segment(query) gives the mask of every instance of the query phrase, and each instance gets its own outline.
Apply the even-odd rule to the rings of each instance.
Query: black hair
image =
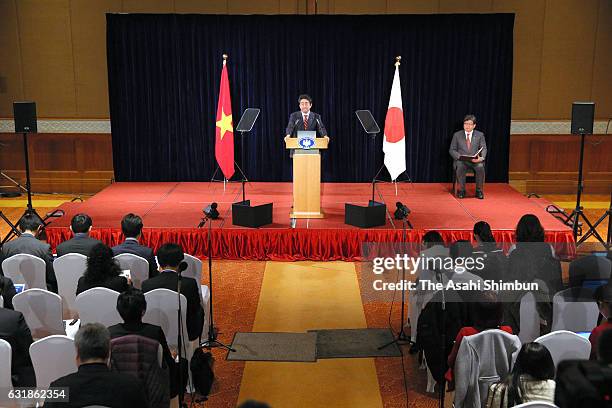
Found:
[[[99,243],[94,245],[90,251],[87,260],[87,267],[84,274],[85,281],[89,283],[101,283],[110,277],[119,276],[122,271],[114,259],[112,250],[106,245],[102,243]]]
[[[180,263],[184,258],[184,253],[182,248],[178,244],[172,243],[166,243],[159,248],[157,252],[157,256],[160,267],[178,267]]]
[[[298,104],[304,99],[308,100],[311,105],[312,103],[312,98],[307,94],[300,94],[298,98]]]
[[[474,309],[473,326],[480,331],[490,329],[498,328],[501,324],[503,320],[503,304],[499,301],[495,291],[485,291],[476,294],[475,297]]]
[[[141,290],[135,288],[131,288],[126,291],[121,293],[118,297],[117,302],[117,311],[124,321],[126,323],[138,323],[142,321],[143,313],[146,311],[147,305],[145,297]]]
[[[132,213],[129,213],[122,218],[121,224],[122,232],[126,238],[136,238],[141,232],[143,227],[143,223],[141,217]]]
[[[443,240],[443,239],[440,233],[436,231],[428,231],[423,237],[423,243],[426,248],[430,248],[435,245],[444,245]]]
[[[99,323],[90,323],[81,326],[76,334],[74,341],[80,360],[83,361],[94,359],[108,359],[110,348],[110,333],[106,327]]]
[[[471,121],[475,124],[477,123],[476,116],[472,114],[468,114],[464,116],[463,122],[470,121]]]
[[[491,230],[490,225],[484,221],[480,221],[474,224],[473,231],[474,235],[477,235],[482,242],[490,242],[494,243],[496,242]]]
[[[81,213],[74,216],[71,221],[71,226],[72,230],[75,234],[78,233],[85,233],[89,231],[89,229],[92,225],[92,220],[87,214]]]
[[[555,366],[551,355],[548,349],[542,344],[535,342],[523,344],[515,362],[513,369],[505,381],[507,388],[508,407],[518,405],[523,403],[522,396],[526,393],[520,378],[523,375],[528,375],[535,380],[543,380],[554,379],[555,375]]]
[[[517,225],[515,233],[517,242],[544,242],[544,230],[537,216],[531,214],[527,214],[522,216]]]
[[[42,223],[41,223],[40,219],[32,214],[27,213],[20,219],[18,224],[21,231],[24,232],[27,230],[32,231],[37,231],[37,230]]]
[[[465,240],[459,240],[455,242],[450,246],[449,254],[451,258],[456,259],[460,257],[466,258],[473,256],[473,249],[472,245],[469,241]]]

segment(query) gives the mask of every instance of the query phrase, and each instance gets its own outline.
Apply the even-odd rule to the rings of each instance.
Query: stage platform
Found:
[[[53,248],[71,237],[69,226],[73,215],[80,212],[88,213],[93,219],[93,236],[112,246],[122,241],[120,222],[122,217],[130,212],[140,215],[144,221],[143,243],[156,249],[165,242],[177,242],[190,254],[205,258],[207,254],[207,228],[197,229],[203,215],[202,210],[213,201],[218,203],[220,218],[212,221],[212,256],[219,259],[281,260],[337,260],[356,261],[362,259],[361,249],[364,242],[399,242],[402,238],[402,222],[392,219],[395,203],[400,200],[412,210],[409,219],[414,228],[407,233],[408,242],[419,242],[426,231],[438,230],[447,242],[472,238],[472,228],[475,222],[483,220],[489,223],[498,242],[512,243],[516,224],[522,215],[530,213],[538,216],[546,231],[546,241],[555,244],[561,257],[572,258],[575,254],[571,229],[546,212],[539,201],[527,198],[506,184],[486,184],[484,201],[471,197],[459,200],[449,193],[449,183],[379,183],[376,188],[376,200],[386,202],[389,212],[385,226],[367,229],[361,229],[344,224],[344,202],[366,205],[371,196],[371,183],[322,183],[321,188],[324,219],[298,219],[293,229],[289,216],[292,199],[292,183],[246,183],[246,197],[253,205],[274,202],[273,224],[256,229],[233,226],[231,220],[231,203],[242,200],[240,183],[202,182],[164,182],[150,183],[124,182],[113,184],[83,203],[66,203],[58,208],[66,212],[64,216],[53,220],[47,228],[48,241]],[[473,186],[467,192],[473,195]]]

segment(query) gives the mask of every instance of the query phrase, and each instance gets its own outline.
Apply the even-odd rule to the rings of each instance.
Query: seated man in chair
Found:
[[[483,133],[475,129],[476,125],[476,117],[470,114],[465,116],[463,123],[464,130],[455,132],[453,136],[449,151],[454,160],[454,167],[456,174],[456,179],[460,186],[460,190],[457,194],[458,198],[465,198],[465,180],[467,171],[471,168],[474,171],[476,180],[476,197],[480,199],[484,198],[483,191],[483,187],[485,175],[484,162],[487,152],[486,142]],[[477,156],[469,161],[465,161],[459,160],[461,156]]]

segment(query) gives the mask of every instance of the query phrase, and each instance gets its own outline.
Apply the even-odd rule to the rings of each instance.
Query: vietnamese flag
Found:
[[[234,145],[233,130],[232,113],[230,92],[228,75],[227,71],[226,62],[227,56],[224,56],[217,111],[216,122],[215,158],[224,175],[225,179],[230,179],[235,172],[234,165]]]
[[[387,113],[385,121],[383,146],[384,158],[384,163],[388,170],[394,182],[400,174],[406,170],[405,143],[405,134],[401,90],[399,73],[400,57],[396,58],[395,70]]]

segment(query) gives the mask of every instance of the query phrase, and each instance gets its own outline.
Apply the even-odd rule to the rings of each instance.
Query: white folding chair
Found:
[[[53,264],[58,286],[58,294],[61,296],[66,318],[72,318],[76,316],[75,300],[78,281],[85,273],[87,266],[87,257],[81,254],[73,253],[69,253],[54,260]]]
[[[15,310],[22,313],[34,339],[40,339],[52,335],[60,334],[65,336],[65,324],[62,318],[62,305],[61,296],[43,289],[33,288],[35,289],[28,289],[14,296],[12,300]]]
[[[123,254],[120,254],[114,257],[118,264],[122,270],[130,270],[130,275],[132,283],[135,288],[141,289],[143,281],[149,278],[149,264],[147,260],[139,256],[132,254],[127,253]]]
[[[0,367],[5,367],[2,369],[0,369],[0,389],[12,389],[11,371],[12,363],[12,349],[10,344],[6,340],[0,339]]]
[[[26,284],[25,289],[36,288],[47,289],[46,282],[46,265],[44,260],[35,256],[27,254],[17,254],[5,259],[2,263],[2,269],[6,277],[11,279],[15,284]]]
[[[77,371],[75,346],[73,340],[66,336],[60,335],[53,335],[34,342],[30,347],[30,354],[35,373],[38,388],[48,388],[50,383],[61,377]]]
[[[556,368],[560,361],[571,359],[589,359],[591,348],[589,340],[575,333],[564,330],[559,330],[547,334],[536,339],[534,341],[546,346],[551,355]]]
[[[524,403],[519,405],[515,405],[514,408],[558,408],[556,405],[548,402],[542,401],[531,401],[533,402]]]
[[[178,301],[177,292],[167,289],[160,288],[145,293],[145,297],[147,305],[147,309],[143,317],[143,322],[160,326],[163,330],[168,344],[178,347],[178,313]],[[186,297],[182,293],[180,296],[182,328],[183,356],[190,360],[193,353],[193,349],[188,338],[186,321],[187,303]]]
[[[597,326],[597,322],[599,311],[597,304],[593,299],[593,294],[591,290],[584,288],[570,288],[557,292],[553,298],[553,319],[551,331],[563,330],[567,330],[575,332],[582,332],[591,331]]]
[[[188,265],[187,269],[183,271],[182,276],[195,279],[200,288],[200,299],[202,307],[204,311],[204,316],[202,337],[207,339],[207,332],[209,313],[209,308],[210,292],[208,286],[201,284],[202,270],[203,265],[202,261],[198,258],[184,252],[184,260]]]
[[[532,292],[528,292],[521,298],[520,305],[520,327],[518,336],[523,344],[534,341],[540,334],[540,318],[536,308],[536,304],[535,297]]]
[[[117,310],[117,300],[119,293],[110,289],[102,287],[96,287],[80,293],[76,298],[75,304],[80,320],[80,325],[97,322],[107,327],[124,322]]]

